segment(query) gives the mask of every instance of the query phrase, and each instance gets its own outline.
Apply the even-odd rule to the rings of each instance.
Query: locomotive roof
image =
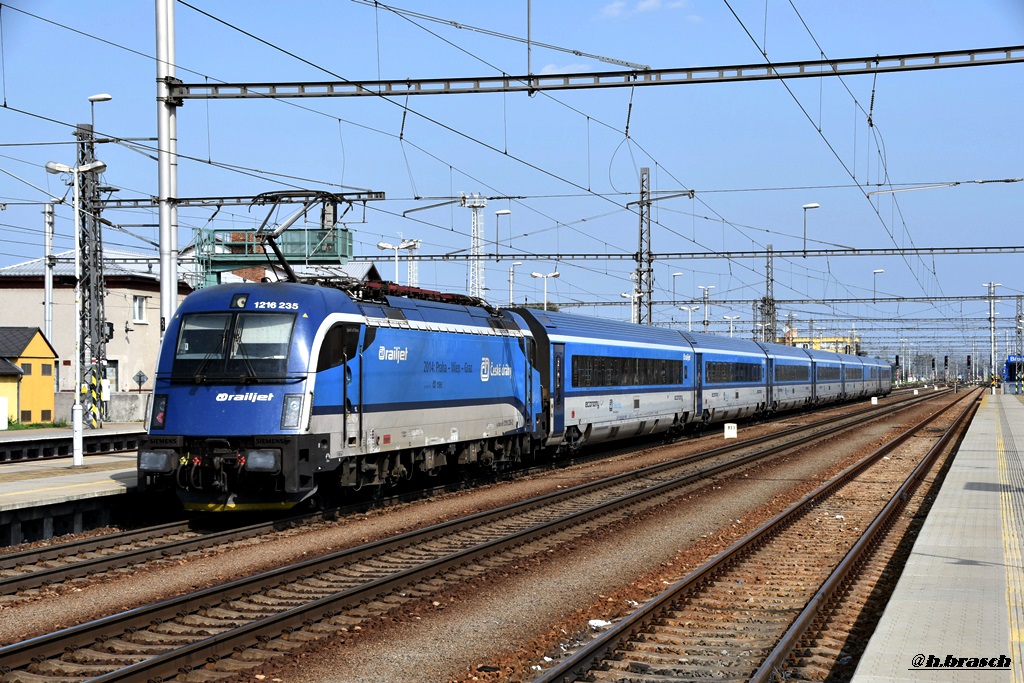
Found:
[[[472,305],[425,299],[417,299],[388,295],[381,301],[354,301],[357,308],[369,319],[399,321],[403,320],[424,322],[455,326],[500,329],[519,330],[519,326],[508,316],[504,316],[494,310]]]
[[[350,298],[344,293],[333,288],[286,282],[268,282],[264,283],[242,282],[238,283],[223,284],[196,290],[186,297],[179,308],[187,312],[194,307],[207,310],[224,309],[230,308],[232,297],[238,294],[248,294],[252,300],[273,300],[279,303],[286,298],[290,301],[306,306],[318,301],[329,310],[352,313],[356,312]]]

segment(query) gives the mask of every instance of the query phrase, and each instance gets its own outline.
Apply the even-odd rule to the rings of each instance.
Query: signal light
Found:
[[[967,366],[970,367],[971,365],[971,355],[968,355],[967,358]]]
[[[949,361],[948,360],[948,355],[944,356],[944,367],[946,367],[948,368]]]
[[[898,366],[900,365],[900,357],[897,353],[895,356],[895,365]]]

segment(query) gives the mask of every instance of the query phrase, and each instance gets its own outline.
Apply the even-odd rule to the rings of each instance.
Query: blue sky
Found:
[[[517,253],[516,299],[541,300],[544,288],[528,272],[561,272],[548,291],[552,302],[626,301],[633,261],[534,261],[530,253],[634,253],[639,221],[629,202],[637,200],[639,167],[651,168],[651,191],[666,194],[694,188],[696,197],[664,200],[652,208],[654,252],[738,251],[801,248],[805,203],[821,204],[807,214],[808,247],[989,246],[1021,244],[1024,183],[977,184],[970,181],[1024,177],[1024,136],[1019,128],[1024,95],[1024,64],[854,77],[555,92],[273,101],[187,101],[179,116],[179,196],[230,196],[293,188],[380,190],[389,198],[352,214],[357,254],[373,256],[386,278],[394,276],[393,257],[376,249],[379,240],[422,239],[422,253],[444,253],[469,248],[470,210],[454,205],[401,214],[463,193],[524,198],[490,201],[483,213],[488,240],[500,229],[502,253]],[[863,2],[558,1],[532,2],[531,40],[583,53],[533,46],[529,62],[537,74],[618,69],[587,54],[664,68],[763,63],[762,47],[775,62],[1024,45],[1024,5],[1016,0]],[[289,3],[198,0],[175,6],[178,77],[187,83],[351,80],[519,75],[527,71],[526,1],[406,0],[395,6],[444,20],[413,18],[355,1]],[[98,135],[145,139],[156,135],[154,2],[127,1],[13,0],[0,10],[3,64],[0,139],[0,267],[43,255],[41,201],[67,191],[60,178],[44,172],[46,161],[74,162],[72,126],[89,120],[89,95],[109,92],[114,100],[95,105]],[[1024,294],[1021,255],[775,259],[775,298],[863,298],[899,296],[978,296],[984,282],[999,282],[1000,347],[1012,328],[1016,295]],[[905,337],[925,353],[964,355],[976,343],[987,349],[986,302],[904,303],[864,302],[828,306],[780,305],[780,318],[792,313],[802,334],[812,318],[827,336],[855,326],[870,351],[891,358]],[[655,299],[698,300],[700,285],[713,286],[712,299],[752,300],[764,295],[764,259],[657,261]],[[122,199],[157,195],[157,166],[143,148],[101,144],[96,155],[109,165],[104,180]],[[465,292],[466,264],[423,262],[418,272],[423,287]],[[499,305],[508,302],[508,259],[487,264],[488,297]],[[750,335],[750,306],[712,306],[712,331],[728,331],[723,315],[740,315],[736,334]],[[216,216],[220,228],[256,227],[265,213],[235,206]],[[210,219],[212,210],[181,209],[179,246]],[[959,182],[956,186],[865,198],[865,190],[881,182],[903,187]],[[104,213],[120,226],[157,223],[155,209]],[[107,230],[105,245],[155,254],[146,241]],[[71,210],[58,206],[56,249],[71,248]],[[629,319],[628,305],[577,309],[587,314]],[[655,322],[686,321],[686,313],[666,304],[655,308]],[[130,231],[155,241],[157,228],[133,227]],[[484,28],[520,41],[456,27]]]

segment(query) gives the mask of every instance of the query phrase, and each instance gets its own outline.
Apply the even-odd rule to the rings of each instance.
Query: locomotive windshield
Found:
[[[289,313],[248,312],[232,313],[197,313],[185,315],[180,329],[172,371],[172,379],[200,382],[207,381],[235,381],[242,383],[285,379],[291,337],[295,316]]]

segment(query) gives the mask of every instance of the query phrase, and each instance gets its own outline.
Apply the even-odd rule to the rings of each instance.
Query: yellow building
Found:
[[[56,353],[39,328],[29,327],[0,327],[0,396],[7,398],[7,410],[9,420],[25,423],[53,422],[54,404],[54,370],[57,359]]]
[[[819,337],[812,338],[786,335],[785,344],[807,349],[819,350],[857,355],[860,348],[860,338],[851,336]]]

